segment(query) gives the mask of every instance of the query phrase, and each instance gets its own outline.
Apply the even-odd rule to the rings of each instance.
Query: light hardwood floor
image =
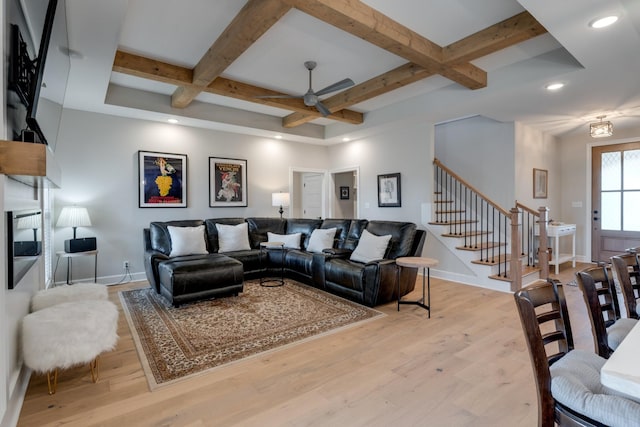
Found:
[[[120,339],[116,350],[101,357],[101,380],[93,385],[87,366],[61,372],[56,395],[47,395],[46,377],[39,375],[32,376],[19,421],[19,426],[191,426],[533,426],[537,425],[537,400],[529,357],[512,295],[432,278],[432,317],[419,307],[404,305],[398,313],[395,303],[379,307],[387,316],[343,331],[217,369],[210,373],[150,392],[122,309],[118,328]],[[579,288],[565,286],[577,348],[593,349],[589,322]],[[120,306],[117,291],[146,285],[146,281],[110,287],[110,298]],[[564,283],[573,279],[574,271],[567,262],[557,277]],[[408,297],[418,298],[421,281],[419,276],[416,291]]]

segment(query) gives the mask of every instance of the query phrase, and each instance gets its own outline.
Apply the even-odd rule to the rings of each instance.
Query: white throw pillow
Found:
[[[327,229],[314,229],[310,237],[309,242],[307,249],[308,252],[322,253],[324,249],[331,248],[333,247],[335,235],[336,235],[337,228],[331,228]]]
[[[206,254],[208,253],[204,236],[205,225],[199,225],[201,226],[189,227],[183,227],[167,226],[171,241],[171,251],[169,255],[171,257],[196,254]]]
[[[358,262],[367,263],[376,260],[383,259],[392,235],[377,236],[363,229],[363,231],[356,248],[350,256],[350,260]]]
[[[301,233],[296,233],[288,234],[284,235],[267,232],[268,242],[280,242],[284,243],[284,248],[296,249],[300,249]]]
[[[245,250],[249,250],[251,249],[248,236],[248,225],[247,222],[236,225],[215,224],[218,232],[219,253]]]

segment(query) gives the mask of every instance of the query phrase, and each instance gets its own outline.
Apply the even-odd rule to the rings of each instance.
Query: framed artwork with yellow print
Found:
[[[187,156],[180,154],[138,151],[139,169],[139,208],[154,207],[187,207]]]

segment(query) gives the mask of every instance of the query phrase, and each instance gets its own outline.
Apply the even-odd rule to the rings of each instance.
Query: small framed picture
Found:
[[[138,151],[139,169],[139,208],[152,207],[156,208],[187,207],[187,155],[155,152]]]
[[[209,159],[209,193],[210,191],[209,204],[210,207],[244,207],[248,206],[247,199],[247,160],[211,157]]]
[[[537,169],[533,168],[533,198],[547,198],[548,182],[548,170]]]
[[[340,199],[343,200],[348,200],[349,198],[349,187],[347,186],[341,186],[340,189]]]
[[[378,207],[401,207],[401,184],[400,173],[394,173],[392,174],[378,175]]]

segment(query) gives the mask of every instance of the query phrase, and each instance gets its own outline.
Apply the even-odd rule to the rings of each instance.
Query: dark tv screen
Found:
[[[42,216],[40,210],[22,210],[18,211],[10,211],[6,213],[6,222],[5,227],[7,239],[7,252],[8,256],[7,269],[7,281],[9,289],[13,289],[36,262],[42,253]]]

